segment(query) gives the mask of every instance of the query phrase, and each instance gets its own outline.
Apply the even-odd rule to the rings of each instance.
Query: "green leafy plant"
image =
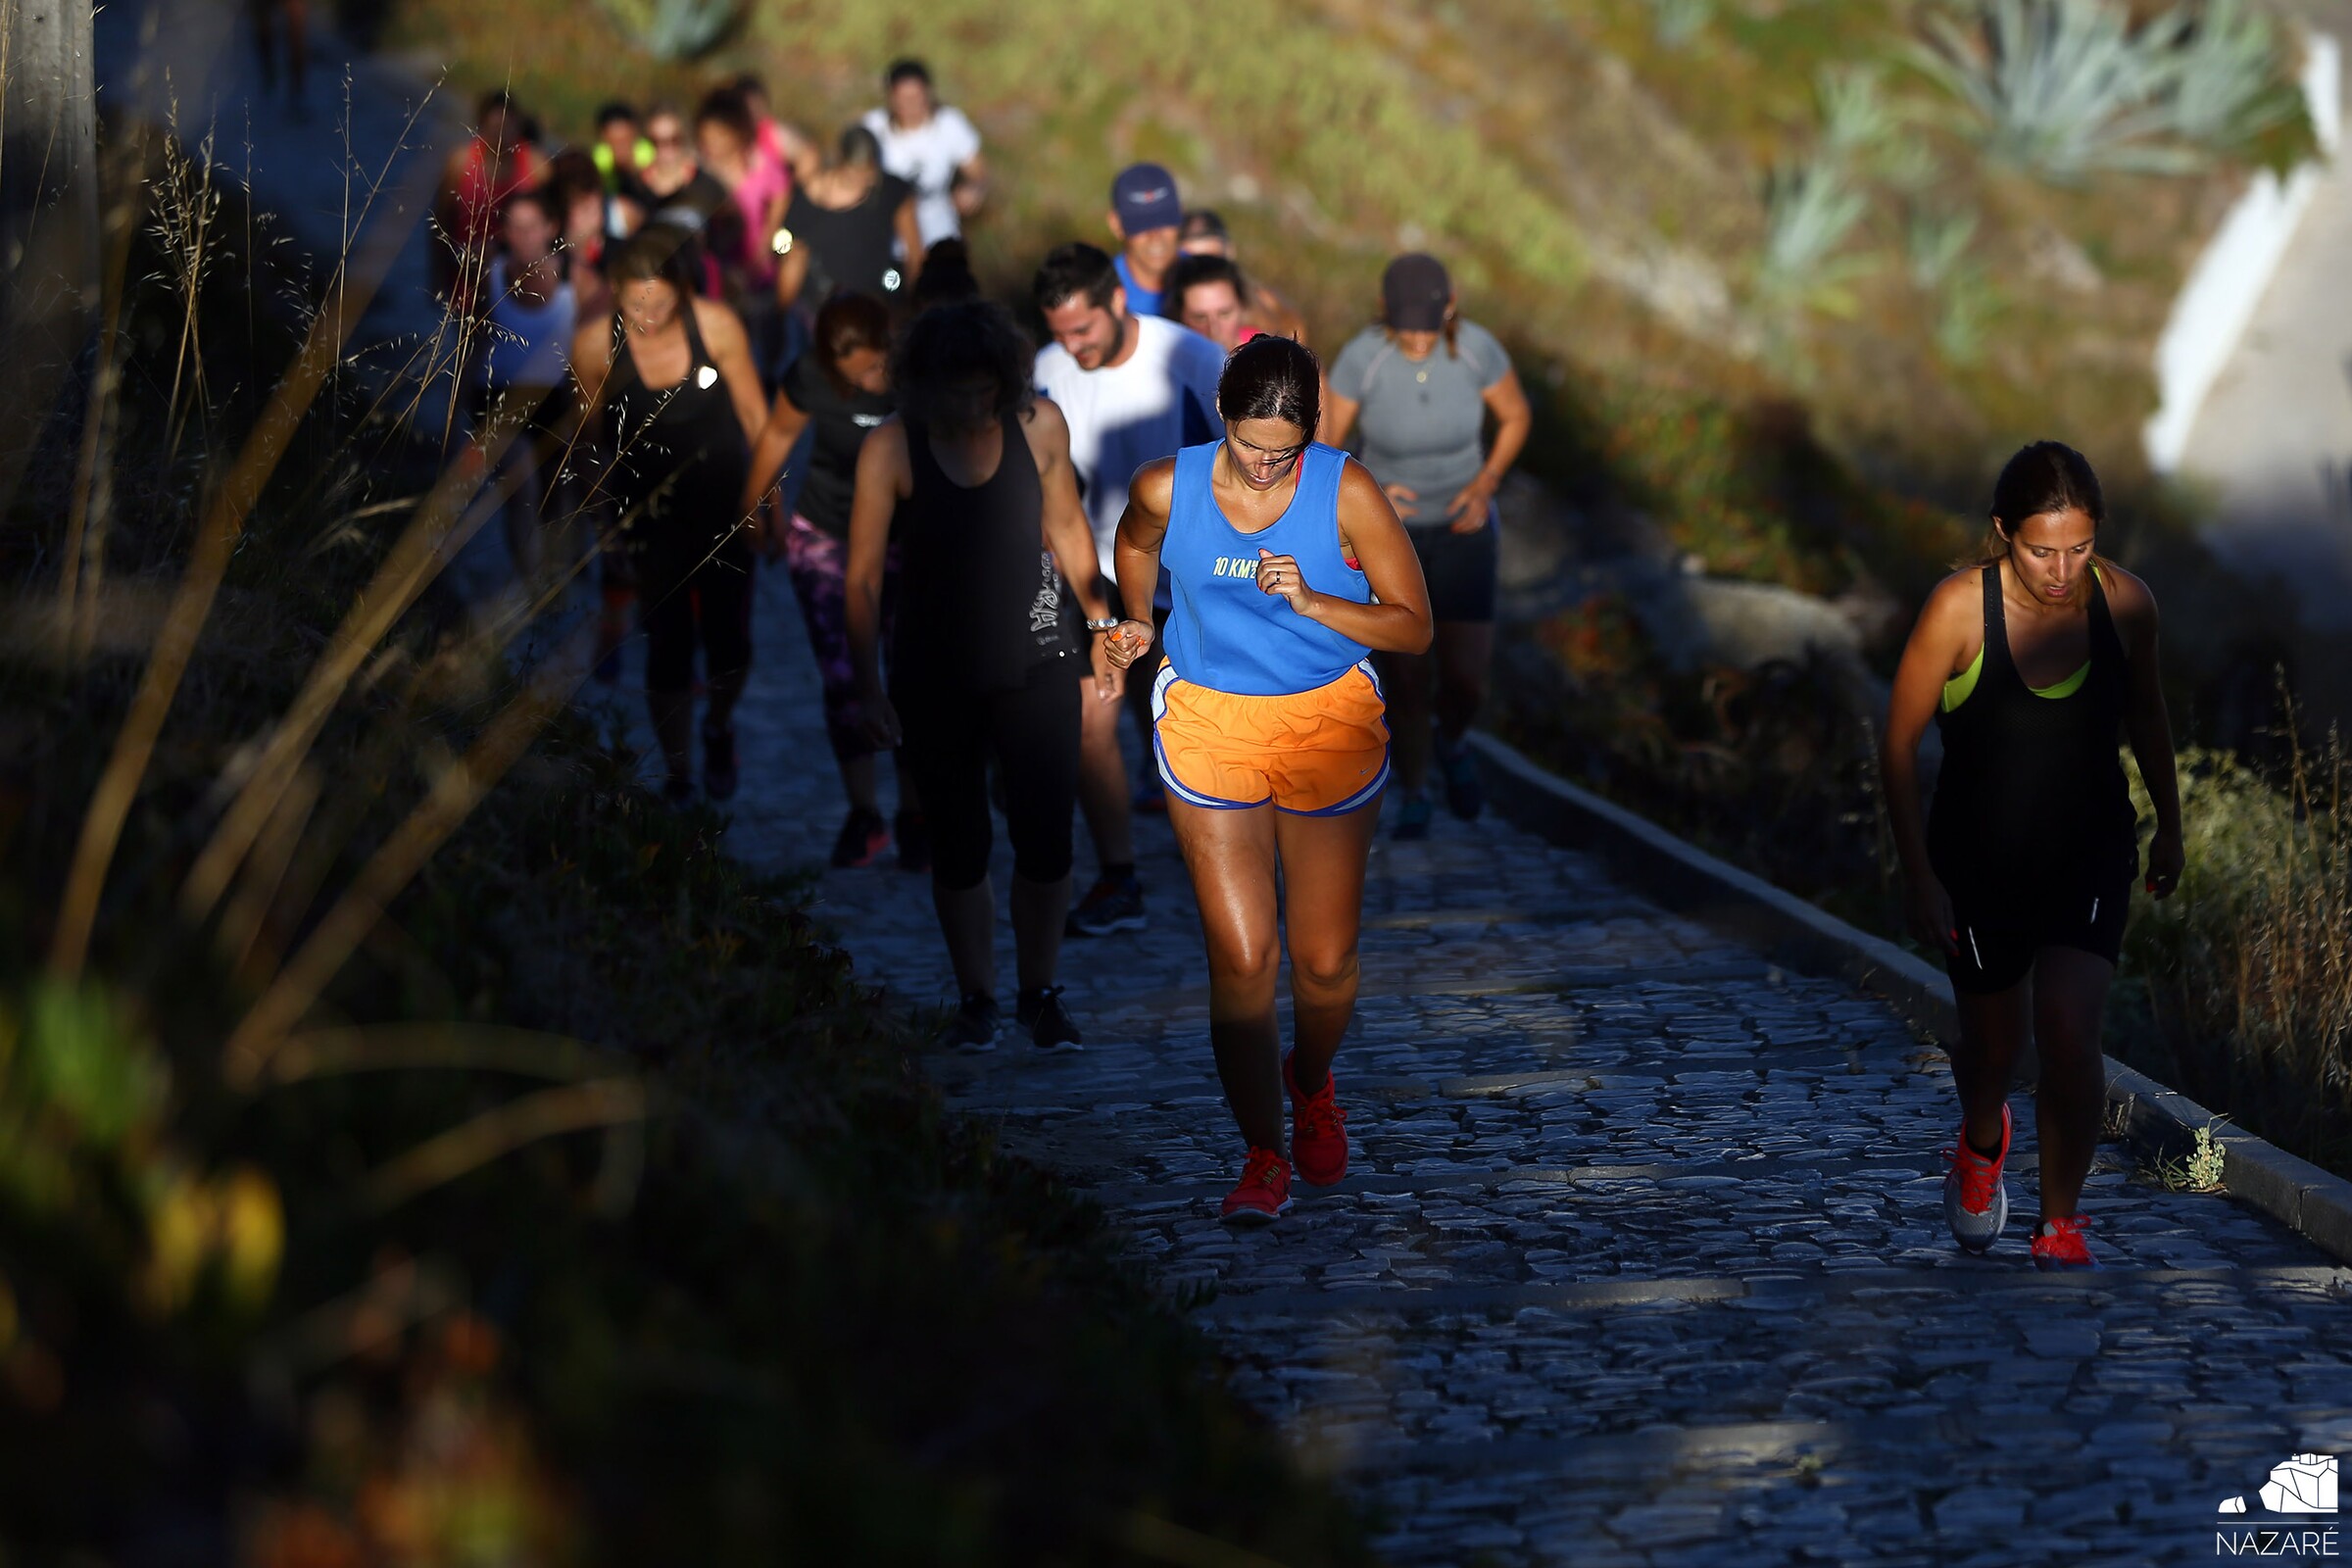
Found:
[[[2223,151],[2239,147],[2302,113],[2302,102],[2284,68],[2277,28],[2270,17],[2247,0],[2211,0],[2185,26],[2171,90],[2162,107],[2169,131],[2184,140]]]
[[[742,0],[600,0],[607,11],[637,44],[656,59],[666,62],[696,60],[713,50],[734,28],[742,17]]]
[[[2074,183],[2100,170],[2179,173],[2200,161],[2193,150],[2162,142],[2175,121],[2166,101],[2180,77],[2182,18],[2174,12],[2134,29],[2129,11],[2113,0],[1977,0],[1969,25],[1939,13],[1929,20],[1930,42],[1911,51],[1912,61],[1974,115],[1984,155],[2055,182]]]
[[[1835,315],[1851,315],[1856,305],[1850,284],[1872,269],[1867,258],[1838,255],[1868,211],[1868,198],[1831,159],[1781,163],[1767,177],[1765,188],[1766,239],[1758,270],[1758,293],[1765,302],[1781,307],[1802,306]]]
[[[1715,0],[1649,0],[1654,33],[1660,43],[1670,48],[1680,48],[1691,42],[1712,21],[1715,10]]]
[[[1906,264],[1912,281],[1923,290],[1935,290],[1943,284],[1961,264],[1981,224],[1978,215],[1970,210],[1940,211],[1923,208],[1913,210],[1906,225]]]

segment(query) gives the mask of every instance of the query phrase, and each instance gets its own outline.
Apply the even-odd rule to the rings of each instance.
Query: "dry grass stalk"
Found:
[[[384,909],[528,747],[548,719],[568,703],[577,674],[559,676],[552,672],[568,661],[551,661],[550,669],[516,695],[493,719],[464,758],[443,770],[428,794],[370,858],[233,1032],[223,1052],[223,1069],[232,1085],[251,1088],[283,1039],[380,919]]]
[[[129,809],[220,588],[235,544],[261,492],[290,447],[312,404],[405,240],[408,222],[389,220],[375,225],[328,308],[320,312],[203,517],[188,566],[88,808],[61,903],[50,955],[50,969],[61,979],[76,978],[84,965],[107,871]],[[413,211],[429,198],[430,170],[416,181]]]

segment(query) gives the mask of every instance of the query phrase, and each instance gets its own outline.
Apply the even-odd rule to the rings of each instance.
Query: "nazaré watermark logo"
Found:
[[[2315,1516],[2334,1516],[2338,1510],[2339,1466],[2336,1455],[2295,1452],[2275,1466],[2253,1499],[2263,1514],[2287,1516],[2288,1521]],[[2216,1555],[2325,1560],[2339,1557],[2338,1532],[2332,1524],[2322,1527],[2292,1523],[2257,1523],[2250,1521],[2216,1531]],[[2216,1511],[2223,1516],[2247,1516],[2253,1511],[2245,1494],[2222,1498]]]

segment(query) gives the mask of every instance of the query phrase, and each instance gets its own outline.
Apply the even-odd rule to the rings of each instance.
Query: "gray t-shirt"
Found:
[[[1366,328],[1346,345],[1329,373],[1333,392],[1359,404],[1360,461],[1382,485],[1402,484],[1417,492],[1418,501],[1398,508],[1408,526],[1446,523],[1445,507],[1483,467],[1483,393],[1510,370],[1509,358],[1494,335],[1469,320],[1457,322],[1455,353],[1449,354],[1443,338],[1425,361],[1408,360],[1377,325]]]

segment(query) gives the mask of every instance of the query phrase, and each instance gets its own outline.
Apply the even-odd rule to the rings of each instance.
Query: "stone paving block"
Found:
[[[1354,1143],[1349,1180],[1257,1236],[1231,1236],[1213,1216],[1240,1157],[1207,1051],[1197,914],[1163,820],[1136,824],[1151,923],[1143,932],[1065,945],[1065,979],[1090,1048],[1079,1055],[931,1058],[944,1095],[999,1127],[1004,1147],[1093,1192],[1166,1291],[1216,1291],[1199,1320],[1227,1355],[1233,1389],[1387,1515],[1378,1549],[1393,1563],[1664,1564],[2210,1562],[2214,1505],[2297,1449],[2352,1452],[2352,1271],[2243,1202],[2145,1186],[2120,1152],[2104,1151],[2084,1197],[2107,1274],[2083,1281],[2033,1275],[2024,1254],[2037,1191],[2030,1102],[2018,1099],[2010,1231],[1983,1260],[1956,1254],[1941,1222],[1938,1155],[1956,1124],[1948,1067],[1885,1005],[1831,980],[1786,972],[1615,882],[1597,861],[1487,821],[1442,821],[1425,845],[1377,844],[1366,884],[1365,995],[1337,1070]],[[823,751],[820,707],[790,593],[770,574],[756,587],[761,662],[738,717],[745,780],[727,841],[739,856],[775,870],[820,865],[842,808]],[[954,989],[921,881],[881,869],[816,874],[814,913],[898,1003],[939,1006]]]

